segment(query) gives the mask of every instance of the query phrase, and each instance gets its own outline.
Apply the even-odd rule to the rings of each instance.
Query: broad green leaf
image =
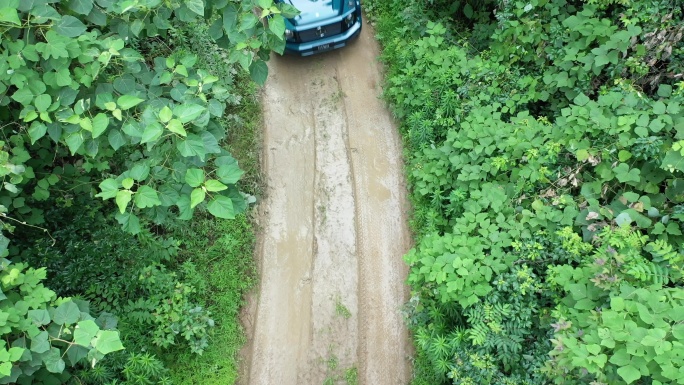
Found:
[[[206,194],[203,188],[199,187],[201,188],[195,188],[192,192],[190,198],[190,208],[195,208],[196,206],[204,201]]]
[[[21,25],[21,21],[18,16],[18,13],[16,8],[10,8],[4,7],[6,8],[0,8],[0,22],[5,22],[17,25]]]
[[[219,181],[218,180],[210,179],[212,180],[207,180],[204,185],[207,191],[212,192],[216,192],[226,190],[228,187]]]
[[[201,132],[201,136],[205,151],[209,153],[217,154],[221,152],[221,147],[220,147],[216,138],[211,132],[207,131]]]
[[[680,151],[674,151],[670,150],[672,151],[667,151],[664,157],[662,163],[660,167],[671,172],[675,170],[682,172],[684,172],[684,156],[681,155]]]
[[[57,348],[51,348],[47,354],[43,356],[43,361],[48,372],[55,373],[62,373],[65,368],[65,363],[62,358],[60,350]]]
[[[235,32],[235,28],[237,23],[238,15],[237,5],[230,3],[224,8],[223,15],[223,27],[225,32],[229,36]]]
[[[97,334],[101,330],[93,320],[85,320],[78,323],[74,331],[74,341],[76,344],[81,345],[86,347],[90,346],[91,341]]]
[[[114,315],[110,313],[104,312],[99,315],[95,321],[98,326],[103,330],[113,329],[117,328],[118,322],[118,318]],[[116,214],[117,220],[118,220],[126,215]]]
[[[631,152],[624,150],[620,150],[618,153],[618,158],[620,162],[624,162],[631,158],[632,156]]]
[[[468,19],[473,19],[474,13],[474,11],[472,7],[469,3],[464,4],[463,13]]]
[[[162,185],[159,190],[159,196],[162,206],[168,207],[176,204],[180,196],[178,191],[167,185]]]
[[[624,299],[620,297],[612,297],[610,301],[610,306],[612,310],[620,312],[624,309],[625,305]]]
[[[137,181],[141,181],[145,180],[149,176],[150,168],[148,165],[140,163],[136,163],[131,169],[129,174],[131,178],[135,179]]]
[[[47,127],[45,124],[35,121],[34,121],[29,128],[28,131],[29,136],[31,140],[31,144],[36,144],[34,143],[45,135],[47,131]]]
[[[13,347],[8,350],[9,357],[9,361],[19,361],[23,354],[25,350],[24,348],[18,347]]]
[[[65,138],[65,141],[72,155],[75,155],[83,143],[84,139],[80,131],[71,134]]]
[[[672,336],[680,340],[684,340],[684,324],[682,324],[680,320],[676,325],[672,326]],[[681,312],[679,316],[679,318],[684,317],[684,308],[679,307],[681,308],[677,309],[678,308],[672,309],[678,312]]]
[[[121,95],[117,100],[117,104],[121,110],[127,110],[143,102],[145,100],[131,95]]]
[[[58,325],[68,325],[75,324],[79,320],[80,316],[80,311],[77,305],[73,301],[69,301],[63,303],[55,309],[52,318],[53,322]]]
[[[204,1],[202,0],[185,0],[185,4],[189,10],[190,9],[193,12],[200,16],[204,17]]]
[[[92,135],[93,139],[97,138],[104,133],[109,124],[109,118],[103,113],[98,113],[92,120]]]
[[[88,15],[91,11],[93,7],[93,0],[69,0],[68,7],[74,12],[83,15]]]
[[[51,319],[48,311],[44,309],[38,309],[34,310],[29,310],[28,315],[36,326],[41,326],[49,324],[51,321]]]
[[[601,347],[597,344],[589,344],[585,346],[588,352],[594,355],[598,355],[600,353]]]
[[[128,204],[131,200],[132,195],[132,191],[128,190],[119,190],[116,195],[115,199],[120,212],[121,213],[123,214],[126,210]]]
[[[208,203],[207,208],[210,213],[215,216],[220,218],[229,219],[235,219],[235,214],[232,200],[225,196],[217,195]]]
[[[127,178],[123,179],[122,183],[122,187],[125,189],[130,189],[133,187],[134,183],[134,179],[129,177],[130,178]]]
[[[164,106],[160,111],[159,114],[159,118],[162,123],[166,123],[170,121],[173,115],[172,111],[168,106]]]
[[[73,38],[77,37],[81,35],[85,32],[87,28],[81,21],[74,17],[69,15],[65,15],[53,25],[52,31],[53,30],[60,35],[68,37]]]
[[[587,160],[589,157],[589,152],[585,149],[579,149],[575,154],[577,160],[581,162]]]
[[[222,22],[221,18],[216,18],[216,19],[211,25],[208,31],[209,35],[212,39],[217,40],[224,36],[223,35]]]
[[[11,98],[23,105],[25,106],[30,105],[34,98],[34,96],[31,91],[28,87],[24,87],[18,89],[13,93]]]
[[[49,108],[52,103],[52,99],[50,95],[46,94],[41,94],[36,97],[34,101],[34,105],[35,105],[38,112],[45,112]]]
[[[640,169],[632,169],[625,163],[621,163],[613,169],[615,173],[616,178],[622,183],[633,182],[639,182],[640,178]]]
[[[256,60],[249,67],[250,75],[253,81],[260,85],[264,85],[268,75],[268,68],[265,62],[260,60]]]
[[[627,365],[621,367],[617,369],[617,372],[628,385],[635,381],[641,378],[641,374],[638,369],[631,365]]]
[[[31,338],[31,342],[30,349],[32,352],[40,354],[48,351],[51,346],[49,340],[49,334],[45,331],[41,331],[36,335]]]
[[[279,14],[276,14],[268,20],[268,25],[270,30],[280,39],[284,39],[285,29],[285,22],[283,16]]]
[[[224,111],[225,111],[225,105],[217,100],[215,99],[211,99],[208,103],[208,109],[211,115],[218,117],[222,116]]]
[[[143,185],[136,191],[134,199],[135,205],[139,208],[144,208],[157,206],[161,205],[161,202],[156,191],[152,188],[146,185]]]
[[[163,132],[163,127],[159,123],[155,122],[154,123],[147,125],[143,133],[140,144],[142,144],[156,141],[160,138]]]
[[[227,184],[235,184],[240,178],[244,172],[244,171],[239,168],[237,164],[230,164],[228,165],[224,165],[220,166],[216,172],[218,178],[222,183]]]
[[[116,197],[118,190],[118,183],[115,179],[109,178],[102,181],[99,185],[101,192],[95,196],[105,199],[110,199]]]
[[[580,94],[576,96],[573,100],[574,103],[579,106],[583,106],[587,104],[590,100],[584,93],[580,93]]]
[[[172,132],[182,136],[185,137],[187,136],[187,132],[184,128],[183,124],[180,120],[176,119],[171,119],[168,123],[166,127]]]
[[[55,81],[57,85],[61,87],[65,87],[71,85],[72,81],[73,80],[69,71],[68,68],[61,68],[56,71],[55,76]]]
[[[184,77],[188,77],[189,75],[187,69],[184,65],[179,65],[175,67],[174,72]]]
[[[195,119],[201,115],[206,109],[205,107],[195,104],[184,104],[176,106],[173,110],[173,114],[183,123],[187,123]]]
[[[79,119],[79,124],[81,128],[87,131],[92,133],[93,126],[92,121],[90,118],[86,117]]]
[[[190,206],[190,197],[187,195],[182,195],[176,202],[179,211],[179,215],[178,219],[183,220],[188,220],[192,218],[193,210]]]
[[[662,101],[658,101],[653,104],[653,113],[657,115],[661,115],[666,113],[666,106]]]
[[[113,129],[109,131],[108,137],[108,141],[111,147],[116,151],[127,143],[126,139],[121,132],[117,129]]]
[[[665,98],[669,97],[672,93],[672,86],[667,84],[660,84],[657,92],[658,96],[665,97]]]
[[[130,24],[130,29],[133,34],[137,37],[138,37],[145,26],[145,22],[143,20],[137,19]]]
[[[239,31],[244,31],[252,28],[257,25],[258,21],[259,21],[258,17],[254,14],[250,12],[242,13],[242,17],[239,29]]]
[[[97,336],[93,339],[92,344],[95,349],[99,352],[103,354],[108,354],[112,352],[124,349],[119,337],[119,331],[102,330],[97,333]]]
[[[29,110],[23,118],[23,121],[26,122],[30,122],[38,118],[38,116],[39,116],[37,112],[33,110],[30,111]],[[22,112],[23,114],[23,111]]]
[[[0,363],[0,377],[10,377],[13,366],[13,363],[11,362],[4,362]]]
[[[68,363],[72,366],[76,365],[80,361],[87,357],[90,348],[86,348],[86,347],[74,344],[66,351],[66,355],[69,361]]]
[[[198,136],[193,134],[189,134],[186,140],[180,141],[178,142],[177,147],[182,156],[187,157],[197,156],[203,160],[206,154],[206,153],[202,139]]]
[[[122,225],[122,229],[127,232],[131,234],[138,234],[141,230],[139,219],[136,215],[128,212],[122,213],[117,212],[115,216],[118,222]]]
[[[289,4],[282,2],[277,5],[281,8],[280,9],[283,16],[284,17],[290,19],[300,14],[300,11],[290,4]]]
[[[203,183],[205,179],[205,175],[203,169],[191,168],[186,171],[185,178],[185,182],[192,187],[199,187]]]

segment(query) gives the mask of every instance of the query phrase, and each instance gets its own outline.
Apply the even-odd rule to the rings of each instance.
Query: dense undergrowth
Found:
[[[252,11],[261,7],[262,16],[282,20],[281,13],[293,10],[269,1],[204,1],[123,3],[106,0],[54,1],[11,1],[0,7],[0,174],[4,180],[0,189],[0,383],[105,385],[208,384],[234,383],[238,373],[237,354],[245,339],[238,316],[243,296],[257,280],[253,263],[254,231],[247,207],[261,193],[258,166],[260,115],[256,83],[265,80],[268,51],[278,48],[279,28],[262,24]],[[241,39],[251,42],[240,47]]]
[[[79,384],[232,384],[238,376],[238,352],[245,340],[239,317],[244,294],[253,286],[256,276],[252,255],[254,246],[254,225],[245,213],[231,220],[215,218],[206,213],[198,213],[190,221],[170,222],[162,226],[151,226],[135,236],[124,231],[106,212],[112,209],[100,200],[82,195],[74,195],[67,199],[49,199],[42,205],[45,221],[42,226],[51,236],[46,238],[39,229],[22,232],[12,247],[13,260],[47,268],[47,281],[58,295],[88,300],[91,314],[112,314],[114,325],[120,332],[125,350],[110,354],[93,368],[82,367],[69,378]],[[246,172],[240,183],[241,190],[254,196],[260,193],[257,151],[259,139],[260,116],[256,86],[225,62],[224,51],[211,45],[205,27],[179,30],[173,38],[153,48],[167,54],[191,53],[198,56],[198,66],[210,71],[235,87],[235,101],[227,109],[223,124],[233,129],[222,145],[234,154]]]
[[[413,296],[405,312],[417,349],[413,384],[684,384],[684,311],[682,227],[684,220],[684,43],[684,9],[677,1],[582,1],[578,0],[484,1],[419,1],[373,0],[365,3],[383,48],[382,58],[388,68],[384,95],[401,123],[414,208],[413,223],[417,244],[406,256]]]

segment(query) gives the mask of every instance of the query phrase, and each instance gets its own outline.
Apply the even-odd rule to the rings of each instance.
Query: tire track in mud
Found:
[[[245,318],[249,341],[242,353],[244,363],[239,383],[246,385],[301,385],[331,383],[344,384],[344,375],[354,369],[358,372],[358,384],[408,384],[410,373],[409,355],[410,343],[399,311],[407,299],[408,290],[404,285],[407,269],[401,259],[411,241],[406,224],[407,208],[399,137],[388,110],[380,99],[381,69],[376,59],[379,52],[370,27],[366,24],[359,40],[344,49],[309,58],[277,57],[269,63],[270,75],[263,94],[264,118],[263,168],[268,185],[266,196],[259,209],[260,234],[258,256],[261,278],[258,295],[251,299]]]

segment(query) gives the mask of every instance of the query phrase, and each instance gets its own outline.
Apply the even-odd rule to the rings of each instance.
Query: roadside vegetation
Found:
[[[684,10],[678,1],[545,0],[513,1],[368,0],[365,5],[383,48],[382,60],[388,66],[384,95],[400,120],[414,212],[412,221],[416,246],[404,257],[410,268],[411,301],[406,305],[406,319],[413,333],[416,349],[413,385],[465,384],[684,384],[684,310],[682,228],[684,220]]]
[[[260,193],[258,162],[261,116],[256,87],[268,76],[265,61],[271,50],[283,50],[284,17],[296,13],[292,7],[267,1],[214,1],[188,0],[177,2],[92,0],[34,1],[8,0],[0,8],[0,173],[3,179],[0,189],[0,335],[0,384],[232,384],[238,375],[237,354],[245,339],[238,317],[243,295],[257,280],[252,254],[255,240],[249,207]],[[259,19],[270,17],[268,26]]]

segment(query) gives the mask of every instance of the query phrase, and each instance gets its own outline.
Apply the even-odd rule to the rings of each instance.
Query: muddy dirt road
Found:
[[[378,48],[369,26],[365,25],[361,37],[349,47],[310,58],[276,57],[270,62],[270,73],[263,96],[265,130],[263,162],[267,183],[267,196],[260,206],[260,256],[261,284],[246,321],[251,337],[245,352],[245,362],[241,383],[251,385],[307,385],[356,383],[372,385],[407,384],[410,376],[408,359],[409,339],[399,311],[408,296],[404,283],[407,270],[401,258],[410,245],[405,216],[407,209],[402,169],[400,140],[390,114],[379,97],[381,80]]]

